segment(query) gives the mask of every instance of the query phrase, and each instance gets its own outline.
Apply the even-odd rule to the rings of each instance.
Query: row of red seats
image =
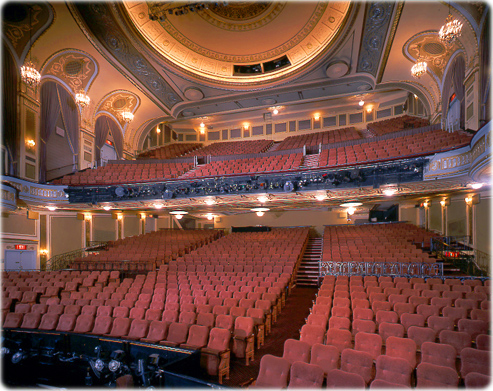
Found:
[[[192,151],[186,154],[186,156],[209,156],[207,155],[216,156],[230,155],[253,154],[264,152],[272,145],[273,141],[263,139],[261,140],[245,141],[223,142],[212,143],[200,149]]]
[[[458,320],[460,324],[482,322],[481,327],[465,327],[456,332],[452,329],[438,330],[431,327],[425,327],[424,321],[420,323],[407,322],[406,317],[413,318],[413,314],[402,312],[401,323],[398,323],[398,314],[389,309],[377,311],[378,335],[373,320],[373,312],[369,307],[369,301],[359,297],[367,292],[355,288],[365,288],[362,283],[377,282],[376,277],[351,276],[351,284],[348,277],[325,276],[318,296],[305,325],[301,330],[300,341],[292,341],[290,350],[296,352],[293,356],[309,362],[310,346],[324,343],[333,349],[326,349],[324,373],[339,369],[350,374],[362,375],[363,381],[358,383],[360,387],[379,380],[378,386],[385,385],[382,380],[389,386],[411,386],[411,373],[418,363],[418,350],[421,363],[418,365],[417,382],[422,386],[457,386],[459,381],[455,364],[456,357],[472,357],[476,360],[487,358],[487,362],[480,363],[479,370],[484,375],[489,375],[489,356],[482,349],[489,349],[490,340],[486,321],[471,321],[467,318]],[[471,363],[462,361],[460,372],[464,378],[470,371]],[[351,300],[346,297],[336,297],[335,293],[342,292],[349,294],[351,288]],[[378,376],[379,365],[386,362],[388,367]],[[428,370],[428,365],[437,366],[432,374]],[[392,319],[379,315],[384,313],[396,316]],[[349,330],[351,323],[352,318],[353,333]],[[387,300],[379,303],[391,305]],[[476,349],[471,349],[472,343],[476,344]],[[439,333],[440,343],[435,339]],[[404,303],[397,301],[393,306]],[[376,361],[376,374],[373,366]],[[371,322],[373,327],[366,328]],[[368,289],[375,288],[368,285]]]
[[[429,125],[429,120],[423,118],[408,116],[410,115],[402,115],[404,116],[374,122],[367,124],[367,129],[369,130],[376,136],[397,132],[406,129],[423,127]]]
[[[187,178],[224,175],[241,174],[264,172],[281,171],[296,170],[301,164],[304,156],[300,153],[295,154],[280,155],[269,157],[240,159],[220,161],[215,161],[208,164],[199,166],[196,170],[191,173],[187,174]]]
[[[170,144],[165,146],[142,152],[137,157],[137,159],[170,159],[174,158],[179,157],[187,153],[202,147],[202,144],[198,143],[176,143],[174,144]]]
[[[304,146],[313,146],[321,144],[323,145],[358,139],[362,138],[361,133],[353,127],[345,128],[313,133],[302,135],[287,137],[280,142],[276,150],[285,150],[301,148]]]
[[[466,145],[470,142],[471,138],[470,134],[460,133],[451,133],[441,130],[435,130],[414,135],[397,137],[392,139],[377,141],[370,141],[366,143],[336,148],[326,149],[320,154],[319,163],[319,167],[344,165],[349,164],[358,164],[371,161],[392,159],[401,157],[434,153],[460,147]]]

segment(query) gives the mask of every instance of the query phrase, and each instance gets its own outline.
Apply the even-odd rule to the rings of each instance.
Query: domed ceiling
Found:
[[[195,8],[182,2],[125,2],[125,8],[135,27],[151,48],[179,71],[216,83],[245,85],[276,80],[285,77],[305,68],[331,48],[347,17],[350,9],[350,2],[242,2],[231,2],[225,7],[222,2],[216,3],[207,3],[207,8]]]

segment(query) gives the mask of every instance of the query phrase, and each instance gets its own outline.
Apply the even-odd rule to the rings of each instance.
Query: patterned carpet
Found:
[[[305,287],[295,287],[286,300],[286,304],[276,322],[273,326],[270,333],[265,339],[264,344],[260,349],[255,351],[254,361],[246,367],[244,359],[237,359],[232,355],[230,370],[230,379],[223,380],[223,385],[230,387],[240,387],[252,379],[256,379],[258,374],[261,358],[266,354],[271,354],[277,356],[282,356],[284,341],[290,338],[299,339],[299,331],[305,322],[305,318],[309,315],[309,311],[318,289]]]

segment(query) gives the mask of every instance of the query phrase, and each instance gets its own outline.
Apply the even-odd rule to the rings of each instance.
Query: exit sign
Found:
[[[27,245],[22,245],[18,244],[20,245],[15,245],[15,249],[18,250],[25,250],[27,249]]]

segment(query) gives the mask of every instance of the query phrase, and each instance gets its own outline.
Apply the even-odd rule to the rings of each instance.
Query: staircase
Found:
[[[302,163],[299,168],[303,169],[304,168],[315,168],[319,166],[319,160],[320,154],[311,154],[305,156]]]
[[[190,170],[178,177],[178,179],[186,179],[191,177],[193,172],[200,168],[201,167],[205,165],[205,164],[201,165],[197,165],[192,169]]]
[[[269,146],[270,147],[263,152],[272,152],[278,150],[279,146],[280,146],[281,142],[274,142]]]
[[[309,240],[297,272],[296,279],[296,286],[318,286],[319,264],[322,258],[323,238],[319,237],[311,237]]]

